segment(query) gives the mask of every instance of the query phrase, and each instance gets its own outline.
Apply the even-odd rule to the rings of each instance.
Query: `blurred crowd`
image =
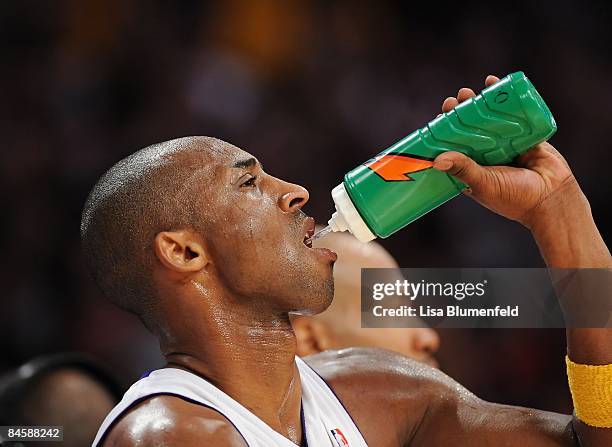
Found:
[[[152,2],[137,0],[105,0],[41,2],[28,0],[0,3],[0,128],[3,144],[0,157],[2,283],[4,287],[0,305],[0,373],[36,355],[55,351],[76,350],[94,354],[127,383],[136,379],[142,371],[162,365],[155,344],[136,319],[113,308],[102,297],[83,266],[79,246],[80,209],[97,178],[115,162],[139,148],[182,135],[211,135],[229,141],[257,156],[270,174],[308,187],[312,198],[304,210],[321,222],[328,219],[333,206],[329,193],[347,171],[438,115],[442,101],[465,85],[480,90],[487,73],[502,75],[523,69],[552,109],[560,129],[551,142],[566,156],[586,193],[603,236],[609,241],[612,218],[608,165],[612,154],[604,131],[612,114],[611,57],[608,50],[610,13],[605,4],[574,1],[451,3],[441,7],[439,2],[314,2],[294,0]],[[571,409],[564,374],[564,334],[558,330],[442,330],[438,360],[443,370],[486,399],[559,411]],[[494,215],[463,196],[426,216],[382,243],[404,267],[537,267],[543,264],[527,229]]]

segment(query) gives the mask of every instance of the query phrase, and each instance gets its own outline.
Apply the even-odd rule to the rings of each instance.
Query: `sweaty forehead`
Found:
[[[170,176],[179,180],[184,185],[181,190],[190,194],[200,207],[208,210],[209,219],[225,210],[227,204],[231,202],[232,186],[244,170],[254,166],[255,158],[247,152],[231,144],[218,139],[207,137],[191,137],[189,142],[180,150],[174,153],[172,157]]]
[[[177,150],[166,151],[166,165],[170,170],[169,175],[176,178],[181,178],[188,184],[197,184],[206,191],[218,192],[218,188],[227,183],[227,180],[236,167],[248,167],[246,161],[255,159],[252,155],[231,144],[212,137],[189,137],[165,143],[174,143]]]
[[[253,159],[253,156],[247,152],[231,144],[218,139],[206,137],[193,137],[186,151],[181,151],[177,158],[180,164],[183,160],[191,167],[198,166],[209,171],[209,175],[219,176],[244,161]]]
[[[217,165],[226,166],[239,159],[251,156],[247,152],[227,142],[215,138],[205,137],[194,137],[190,145],[193,150],[192,153],[196,153],[200,155],[204,161],[212,166]]]

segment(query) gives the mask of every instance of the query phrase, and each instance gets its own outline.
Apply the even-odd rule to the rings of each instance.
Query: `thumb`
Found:
[[[433,167],[438,170],[452,175],[462,182],[467,184],[470,188],[478,188],[479,185],[485,177],[486,170],[473,160],[462,153],[449,151],[451,152],[445,152],[436,157]]]

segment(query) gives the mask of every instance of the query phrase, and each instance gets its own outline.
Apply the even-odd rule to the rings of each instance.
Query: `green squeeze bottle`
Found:
[[[315,239],[333,231],[349,231],[363,243],[379,237],[385,238],[457,195],[467,186],[450,175],[432,168],[433,160],[444,151],[455,151],[463,153],[482,165],[502,165],[507,164],[537,144],[548,139],[557,129],[555,121],[549,109],[539,94],[523,72],[516,72],[507,76],[469,100],[463,102],[451,111],[443,114],[346,174],[342,183],[332,190],[332,196],[336,209],[326,227],[311,238]]]

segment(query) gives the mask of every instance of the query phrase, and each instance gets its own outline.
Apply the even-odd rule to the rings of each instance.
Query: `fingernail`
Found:
[[[435,168],[442,171],[446,171],[452,168],[453,164],[451,160],[446,159],[442,159],[440,160],[436,160],[434,163],[434,168]]]

